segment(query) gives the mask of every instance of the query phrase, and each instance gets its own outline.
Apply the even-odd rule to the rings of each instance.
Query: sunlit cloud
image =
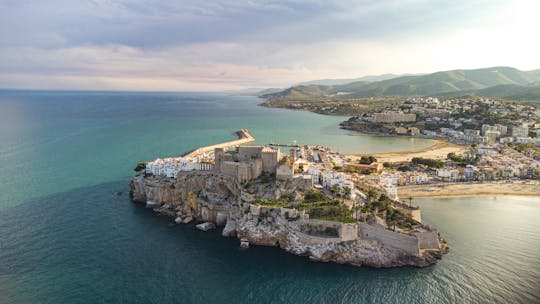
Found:
[[[253,87],[283,87],[302,81],[323,78],[346,78],[372,74],[397,73],[425,73],[440,70],[494,66],[511,66],[526,70],[540,68],[540,43],[535,37],[540,21],[534,15],[540,7],[533,1],[506,2],[502,1],[455,1],[449,4],[418,0],[400,1],[349,1],[334,3],[323,1],[248,1],[244,2],[206,1],[62,1],[4,1],[0,1],[0,87],[16,88],[139,90],[193,90],[204,91],[238,89]]]

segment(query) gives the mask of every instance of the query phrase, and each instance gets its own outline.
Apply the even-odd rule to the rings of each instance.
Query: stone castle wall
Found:
[[[440,250],[439,243],[438,235],[437,231],[427,231],[425,232],[421,232],[416,234],[419,240],[419,243],[420,249],[427,250]]]
[[[418,238],[400,233],[395,232],[384,229],[384,228],[366,224],[367,223],[359,223],[359,233],[363,239],[374,239],[379,241],[385,246],[394,248],[402,250],[412,255],[419,256],[420,254],[420,249],[419,242]]]
[[[278,149],[277,151],[273,151],[269,152],[263,151],[261,155],[263,166],[263,171],[267,173],[275,173],[278,163],[280,154]]]

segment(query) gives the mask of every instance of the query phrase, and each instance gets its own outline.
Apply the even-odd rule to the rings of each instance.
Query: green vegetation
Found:
[[[393,169],[393,164],[389,162],[384,162],[383,165],[383,167],[389,169]]]
[[[309,191],[311,192],[307,192],[304,196],[304,202],[307,203],[319,201],[322,201],[326,199],[327,199],[325,194],[321,192]]]
[[[305,200],[301,203],[295,205],[294,207],[299,210],[306,210],[312,219],[326,220],[347,223],[351,223],[355,222],[352,216],[354,211],[351,210],[339,200],[330,200],[325,197],[323,193],[315,192],[308,192],[305,196]],[[278,201],[261,198],[258,198],[252,201],[253,204],[269,207],[282,208],[293,208],[290,203],[288,197],[284,197]]]
[[[338,85],[302,85],[292,87],[280,92],[262,95],[260,96],[275,103],[271,106],[280,105],[284,106],[289,102],[334,102],[334,107],[338,107],[339,102],[343,104],[352,99],[369,98],[383,98],[413,96],[435,96],[448,98],[466,95],[487,96],[520,100],[540,100],[540,86],[530,84],[540,82],[540,75],[535,71],[527,72],[508,67],[492,67],[472,70],[458,70],[444,71],[425,75],[411,76],[404,76],[373,82],[359,81]],[[335,96],[339,92],[351,92],[345,97]],[[363,106],[362,101],[353,101],[357,106]],[[350,108],[355,111],[355,106]],[[314,103],[312,107],[318,107]]]
[[[418,157],[414,157],[413,159],[412,157],[411,163],[414,165],[422,165],[426,166],[430,168],[443,168],[444,166],[444,162],[440,160],[426,158]]]
[[[402,229],[410,229],[416,222],[407,214],[401,212],[393,207],[391,199],[385,194],[381,194],[378,198],[376,198],[361,206],[360,211],[365,214],[373,214],[378,216],[386,220],[388,227],[394,227],[394,231],[396,226]]]
[[[453,152],[452,152],[447,155],[447,159],[451,160],[457,163],[462,166],[467,166],[465,165],[469,164],[469,160],[460,156]]]
[[[139,162],[135,168],[134,167],[134,171],[138,172],[144,170],[146,168],[147,162]]]
[[[352,216],[353,212],[339,200],[322,200],[324,201],[308,202],[304,202],[295,206],[299,210],[306,210],[308,213],[311,219],[315,219],[333,221],[341,222],[346,223],[351,223],[356,222]]]
[[[278,201],[270,200],[262,198],[257,198],[251,202],[254,204],[271,207],[278,207],[276,208],[282,207],[287,208],[291,208],[287,203],[289,202],[288,201],[284,199]]]
[[[397,169],[398,171],[405,172],[410,171],[410,166],[406,165],[400,165]]]
[[[375,157],[371,156],[362,156],[358,163],[362,164],[369,165],[375,162],[377,162],[377,159]]]
[[[345,223],[354,223],[357,221],[353,217],[352,211],[348,207],[343,205],[337,206],[325,206],[317,207],[309,209],[309,214],[311,219],[316,219],[323,220],[340,222]]]

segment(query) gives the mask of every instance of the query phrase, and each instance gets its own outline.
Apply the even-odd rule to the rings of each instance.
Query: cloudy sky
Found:
[[[525,70],[540,69],[539,1],[457,0],[442,1],[400,0],[313,1],[305,0],[277,1],[242,0],[236,1],[187,0],[183,1],[133,0],[0,0],[0,88],[207,91],[238,89],[253,87],[282,87],[302,81],[325,78],[347,78],[388,73],[426,73],[442,70],[496,66],[510,66]]]

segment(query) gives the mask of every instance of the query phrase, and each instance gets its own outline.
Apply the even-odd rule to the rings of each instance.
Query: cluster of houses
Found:
[[[182,171],[192,171],[196,170],[201,171],[210,171],[214,169],[214,165],[208,154],[204,153],[195,157],[183,157],[161,158],[156,159],[146,164],[145,173],[160,176],[165,176],[171,178],[175,178],[178,173]]]
[[[502,144],[497,144],[493,145],[482,145],[477,148],[477,154],[480,156],[475,165],[468,165],[464,168],[460,167],[452,167],[437,169],[436,174],[437,179],[441,181],[468,181],[477,180],[481,181],[488,180],[495,180],[516,178],[527,179],[532,179],[540,177],[540,154],[537,152],[532,152],[527,155]]]
[[[466,144],[523,143],[532,143],[540,147],[540,124],[536,123],[540,117],[540,109],[530,106],[510,103],[482,98],[463,98],[440,101],[435,97],[409,99],[401,106],[388,107],[362,116],[357,118],[367,123],[383,124],[383,127],[372,126],[382,132],[414,136],[421,136],[444,139]],[[500,118],[500,124],[493,124],[485,123],[485,117],[477,113],[486,113],[485,111]],[[485,112],[477,112],[480,108]]]

